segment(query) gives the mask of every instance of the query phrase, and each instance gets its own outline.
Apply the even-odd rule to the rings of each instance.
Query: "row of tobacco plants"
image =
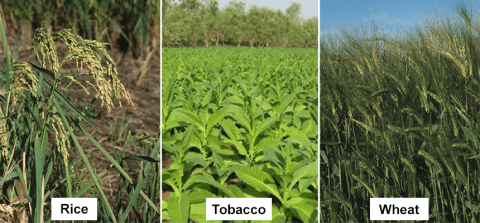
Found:
[[[379,197],[410,197],[429,198],[429,220],[437,222],[476,222],[480,217],[480,30],[479,17],[464,7],[456,7],[459,17],[432,16],[412,31],[394,36],[377,31],[369,32],[360,27],[351,27],[333,35],[323,36],[320,43],[321,103],[321,151],[321,199],[320,215],[322,220],[330,222],[369,222],[369,199]]]
[[[162,53],[162,152],[174,162],[162,171],[162,192],[169,195],[162,203],[162,217],[173,222],[205,222],[206,198],[272,198],[273,222],[314,222],[318,220],[318,130],[317,51],[310,49],[289,49],[201,48],[195,49],[189,48],[175,49],[165,48]]]
[[[119,81],[115,63],[106,51],[104,43],[85,39],[72,34],[71,30],[66,29],[48,34],[42,27],[33,33],[32,47],[30,61],[22,61],[12,60],[3,21],[0,13],[0,35],[4,65],[0,70],[0,152],[0,222],[51,222],[50,203],[52,197],[98,197],[98,221],[121,222],[131,221],[132,217],[147,222],[159,219],[160,209],[154,204],[159,186],[158,156],[160,148],[159,141],[151,144],[149,156],[127,156],[116,152],[113,158],[85,128],[94,129],[100,131],[86,115],[96,100],[110,111],[114,100],[124,98],[132,105],[130,95]],[[98,172],[93,169],[77,137],[87,138],[105,157],[111,164],[109,168],[115,168],[118,172],[118,177],[124,188],[118,188],[119,197],[127,194],[127,203],[108,200],[100,183],[108,169]],[[74,106],[64,95],[68,93],[70,85],[78,85],[87,91],[91,98],[90,104],[79,107]],[[141,174],[133,179],[124,169],[123,164],[125,159],[133,159],[141,161]],[[72,76],[61,71],[64,64],[77,64],[78,73]],[[66,54],[59,59],[56,46],[57,41],[67,46]],[[145,137],[128,136],[124,150],[134,141],[145,140]],[[72,161],[69,157],[76,151],[82,157]],[[88,169],[87,174],[81,169]]]

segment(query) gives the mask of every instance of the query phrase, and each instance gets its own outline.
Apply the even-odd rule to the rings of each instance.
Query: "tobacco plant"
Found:
[[[162,217],[173,222],[206,222],[205,210],[206,198],[226,197],[237,198],[273,197],[273,222],[317,222],[318,191],[317,126],[317,51],[308,49],[223,49],[163,49],[162,74],[162,152],[174,162],[162,171],[162,182],[164,193],[168,193],[168,198],[162,201]]]

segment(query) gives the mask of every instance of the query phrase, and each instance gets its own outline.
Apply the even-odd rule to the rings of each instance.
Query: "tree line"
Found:
[[[259,46],[266,47],[317,47],[318,37],[318,17],[314,17],[307,19],[301,17],[301,3],[292,3],[284,12],[266,7],[261,7],[256,5],[252,5],[247,9],[246,4],[235,0],[232,0],[221,10],[217,0],[184,0],[177,2],[170,0],[162,0],[162,41],[163,46],[171,47],[186,46],[193,47],[202,46],[206,47],[215,46],[246,46],[255,47]]]

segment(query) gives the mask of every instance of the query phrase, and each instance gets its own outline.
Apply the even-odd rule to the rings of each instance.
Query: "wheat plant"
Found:
[[[321,220],[328,222],[369,222],[369,198],[380,197],[412,197],[429,198],[429,219],[433,222],[477,222],[480,217],[480,93],[480,26],[478,14],[473,14],[467,7],[457,6],[458,18],[439,16],[429,18],[413,30],[405,33],[389,34],[373,26],[369,31],[364,27],[347,27],[334,34],[322,36],[320,46],[321,100],[321,152]]]

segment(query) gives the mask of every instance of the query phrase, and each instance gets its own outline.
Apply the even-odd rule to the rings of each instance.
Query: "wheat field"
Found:
[[[320,45],[321,109],[320,125],[321,129],[321,202],[320,211],[322,222],[369,222],[369,198],[382,197],[408,197],[429,198],[429,219],[434,222],[476,222],[480,217],[480,31],[479,15],[464,7],[457,7],[458,16],[454,18],[439,15],[428,19],[409,32],[392,34],[362,27],[348,27],[334,34],[322,36]]]

